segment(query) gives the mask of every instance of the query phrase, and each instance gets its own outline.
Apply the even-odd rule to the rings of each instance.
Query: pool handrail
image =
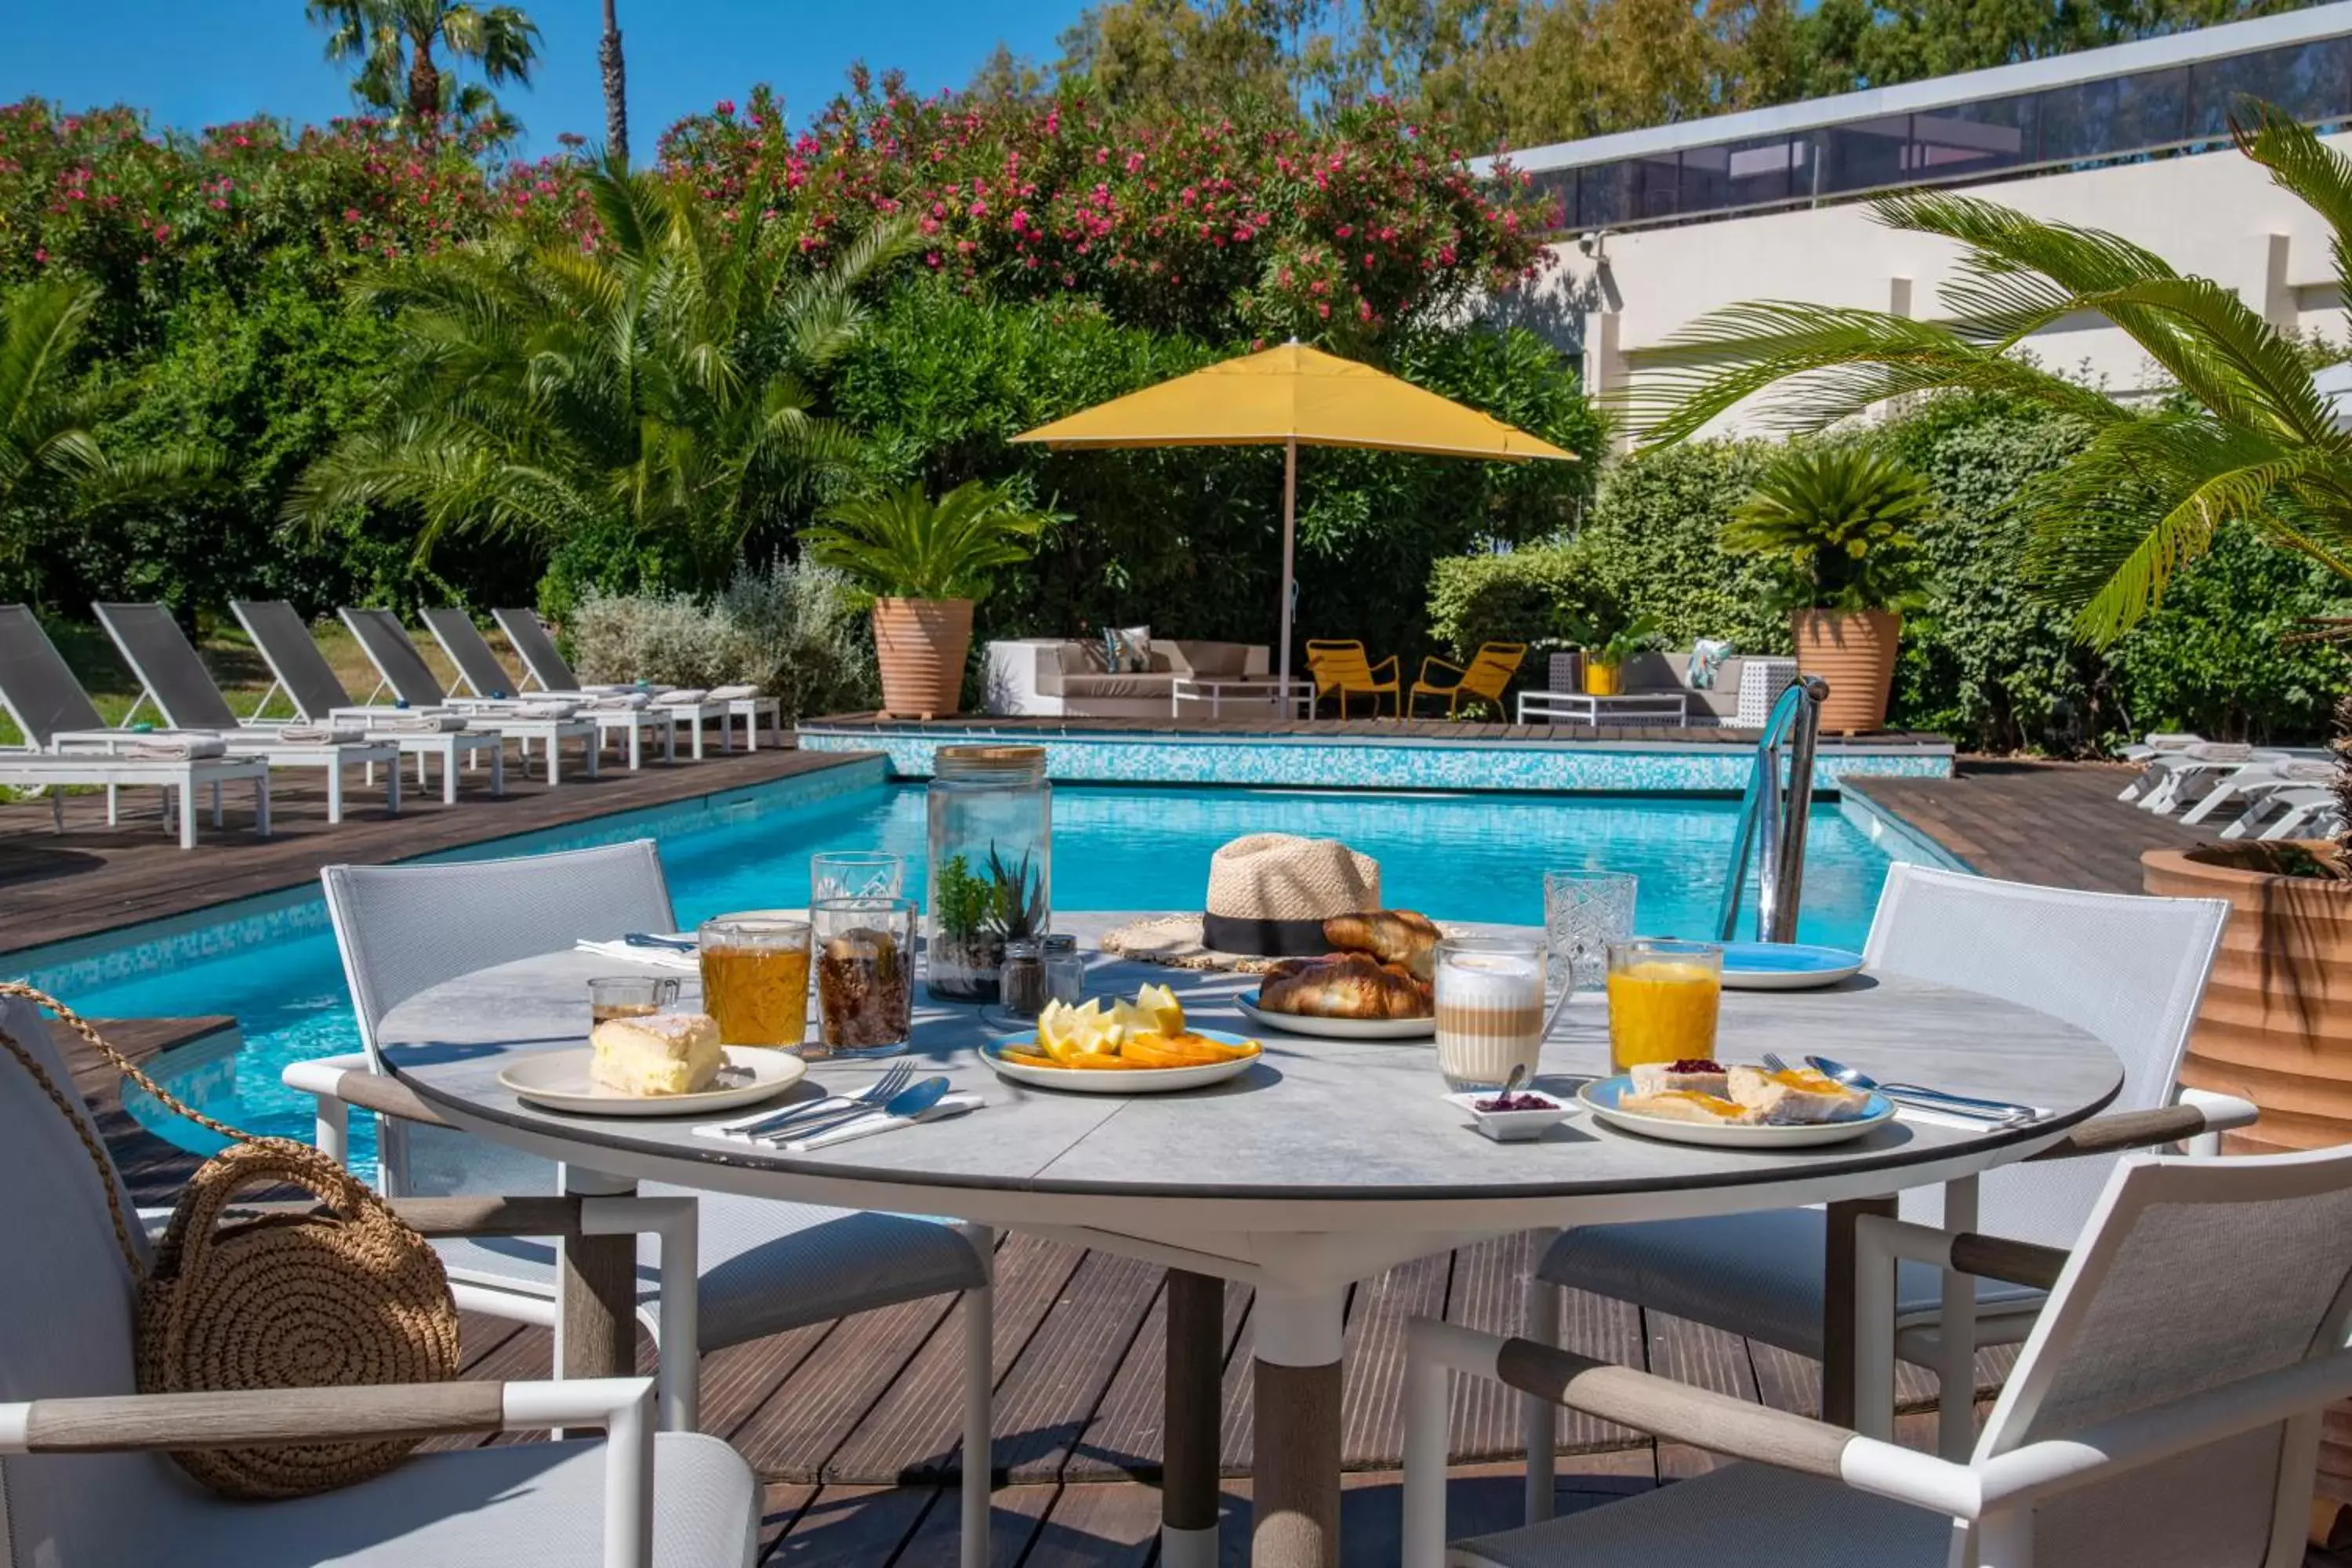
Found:
[[[1769,942],[1793,942],[1801,897],[1805,850],[1818,737],[1819,711],[1830,688],[1820,677],[1800,676],[1777,699],[1757,742],[1754,763],[1736,826],[1717,921],[1717,939],[1728,942],[1736,937],[1751,846],[1759,861],[1758,940]],[[1783,745],[1787,748],[1787,783],[1783,788]]]

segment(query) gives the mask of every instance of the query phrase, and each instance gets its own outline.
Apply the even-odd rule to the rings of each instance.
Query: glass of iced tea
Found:
[[[593,977],[588,983],[593,1025],[616,1018],[650,1016],[663,1012],[677,1001],[681,985],[677,978],[646,976]]]
[[[1635,1065],[1714,1058],[1721,989],[1722,949],[1716,943],[1661,939],[1638,939],[1609,944],[1607,982],[1612,1070],[1624,1072]]]
[[[723,915],[703,922],[698,930],[704,1009],[717,1023],[722,1042],[729,1045],[792,1047],[802,1045],[807,1029],[812,927],[807,921],[773,910]]]

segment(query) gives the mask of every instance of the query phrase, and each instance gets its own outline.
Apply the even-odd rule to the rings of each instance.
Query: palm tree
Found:
[[[1738,305],[1703,318],[1672,337],[1626,401],[1637,428],[1651,439],[1682,439],[1751,395],[1778,388],[1764,415],[1785,429],[1820,429],[1892,398],[1950,388],[2021,395],[2082,423],[2088,438],[2077,457],[2026,486],[2015,500],[2030,532],[2026,570],[2041,592],[2075,612],[2078,635],[2101,646],[2118,638],[2158,604],[2170,574],[2205,553],[2224,523],[2245,522],[2272,542],[2352,581],[2352,436],[2338,430],[2295,342],[2219,282],[2178,273],[2159,257],[2113,234],[2035,219],[1979,198],[1911,193],[1873,203],[1873,216],[1888,226],[1951,238],[1964,252],[1941,296],[1947,319],[1932,322],[1864,310],[1774,301]],[[2254,104],[2233,126],[2238,149],[2269,170],[2273,183],[2306,203],[2330,230],[2339,285],[2352,300],[2352,162],[2282,111]],[[2077,312],[2098,313],[2129,334],[2177,383],[2180,395],[2155,410],[2135,410],[2034,364],[2022,347],[2032,333]]]
[[[361,103],[418,126],[436,124],[443,117],[511,128],[488,88],[478,83],[461,83],[436,59],[436,48],[445,49],[452,63],[473,62],[491,85],[511,81],[527,87],[541,30],[520,7],[504,5],[481,7],[451,0],[305,0],[309,19],[330,29],[325,53],[331,63],[357,62],[352,93]]]
[[[629,156],[625,94],[625,72],[621,32],[617,23],[614,0],[603,0],[604,34],[600,41],[599,58],[605,106],[608,153],[625,163]]]
[[[856,450],[850,434],[817,414],[810,378],[834,363],[863,330],[858,288],[908,248],[905,227],[874,228],[823,272],[799,272],[792,237],[764,222],[756,192],[730,226],[688,187],[652,174],[632,174],[610,158],[588,176],[604,237],[593,253],[563,243],[529,248],[508,237],[467,247],[362,282],[357,304],[396,309],[403,343],[382,420],[348,437],[311,468],[289,501],[289,515],[321,527],[356,503],[414,507],[421,515],[420,558],[450,534],[510,539],[543,552],[580,535],[608,540],[646,576],[705,589],[721,585],[750,534],[783,531],[823,474],[845,468]]]

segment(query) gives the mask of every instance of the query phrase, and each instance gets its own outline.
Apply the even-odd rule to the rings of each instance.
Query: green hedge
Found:
[[[2084,753],[2158,729],[2276,742],[2309,742],[2326,734],[2333,698],[2352,684],[2352,666],[2336,647],[2292,638],[2312,616],[2352,615],[2352,593],[2321,568],[2269,547],[2244,531],[2226,531],[2210,557],[2175,577],[2162,608],[2104,655],[2074,641],[2065,615],[2033,597],[2021,576],[2021,530],[2007,501],[2029,478],[2063,460],[2082,438],[2078,428],[2033,406],[1996,397],[1941,397],[1873,430],[1832,438],[1877,441],[1927,477],[1938,504],[1918,533],[1931,570],[1927,609],[1907,624],[1890,722],[1948,733],[1967,749]],[[1769,586],[1756,562],[1721,550],[1717,529],[1750,487],[1773,447],[1763,441],[1713,441],[1654,449],[1612,465],[1587,522],[1561,545],[1439,563],[1430,580],[1432,626],[1460,650],[1486,637],[1529,640],[1546,636],[1561,605],[1612,605],[1622,617],[1651,614],[1676,647],[1700,636],[1728,637],[1748,652],[1787,652],[1787,624],[1764,610]]]

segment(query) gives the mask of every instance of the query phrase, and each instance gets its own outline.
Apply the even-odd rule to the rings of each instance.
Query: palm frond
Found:
[[[2340,300],[2352,300],[2352,161],[2320,139],[2315,132],[2273,105],[2258,103],[2232,118],[2232,136],[2241,152],[2270,171],[2273,183],[2310,206],[2327,226]]]

